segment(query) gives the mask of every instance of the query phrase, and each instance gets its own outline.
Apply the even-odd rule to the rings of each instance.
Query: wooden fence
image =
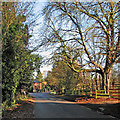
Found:
[[[110,91],[109,89],[110,95],[112,98],[116,98],[120,99],[120,89],[110,89]]]
[[[95,91],[83,90],[68,90],[64,93],[67,95],[83,95],[94,96],[95,95]]]
[[[108,94],[107,92],[106,94],[105,90],[96,90],[92,91],[88,90],[68,90],[64,93],[67,95],[81,95],[79,96],[84,95],[89,96],[97,98],[116,98],[120,99],[120,89],[110,89]]]
[[[107,92],[104,90],[96,90],[95,98],[110,98],[111,97],[109,93],[105,93]]]

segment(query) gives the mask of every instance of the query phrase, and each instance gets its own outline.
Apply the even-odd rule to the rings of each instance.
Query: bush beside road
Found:
[[[14,107],[9,108],[2,112],[2,120],[11,119],[16,118],[14,119],[23,118],[21,119],[26,118],[34,118],[34,98],[33,98],[29,96],[30,97],[25,98],[21,100],[18,100]]]

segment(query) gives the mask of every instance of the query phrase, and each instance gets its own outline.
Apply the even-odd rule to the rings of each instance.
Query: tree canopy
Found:
[[[70,90],[70,89],[72,90],[76,88],[78,83],[79,83],[81,79],[80,78],[79,73],[76,73],[69,68],[64,62],[65,61],[60,60],[58,61],[57,61],[54,63],[52,71],[49,71],[47,75],[47,78],[45,78],[45,81],[47,81],[49,85],[52,89],[54,89],[59,93],[61,90],[62,92],[62,89]]]
[[[68,66],[73,70],[76,72],[95,72],[100,74],[102,78],[103,89],[104,89],[109,91],[109,87],[111,72],[115,63],[119,61],[120,46],[119,37],[120,33],[119,24],[119,2],[114,2],[110,1],[112,2],[49,2],[45,7],[43,11],[43,16],[44,14],[46,28],[43,34],[44,35],[43,40],[46,40],[46,43],[56,46],[56,51],[55,49],[54,55],[58,56],[63,59]]]

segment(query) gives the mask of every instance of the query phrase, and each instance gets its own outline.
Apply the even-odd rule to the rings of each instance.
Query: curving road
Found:
[[[104,118],[102,119],[106,118],[110,118],[109,119],[113,117],[106,115],[102,115],[104,114],[93,111],[91,109],[84,107],[86,106],[79,105],[74,102],[71,102],[60,99],[50,95],[47,93],[31,93],[29,94],[35,97],[35,106],[34,110],[35,118]]]

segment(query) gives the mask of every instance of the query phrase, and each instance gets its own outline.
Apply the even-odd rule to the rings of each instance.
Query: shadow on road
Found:
[[[59,98],[57,98],[48,94],[49,93],[32,93],[31,95],[35,97],[35,105],[34,110],[35,118],[72,118],[91,119],[89,118],[94,119],[92,118],[97,119],[101,118],[106,119],[113,119],[113,117],[108,115],[104,115],[101,113],[95,112],[97,111],[92,111],[91,109],[84,107],[86,106],[79,105],[74,102],[67,101]]]

